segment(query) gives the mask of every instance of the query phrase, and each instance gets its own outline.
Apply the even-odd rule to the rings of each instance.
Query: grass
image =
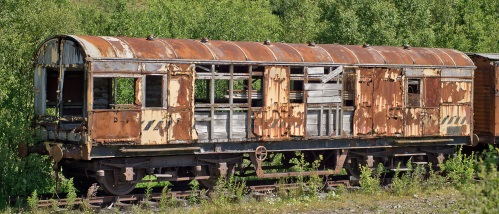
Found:
[[[234,178],[220,179],[209,197],[200,197],[196,195],[192,195],[187,199],[189,203],[176,203],[177,199],[170,197],[170,190],[166,184],[162,191],[163,195],[157,208],[134,206],[133,213],[151,213],[155,212],[170,213],[277,213],[322,212],[326,213],[335,212],[341,212],[356,213],[360,212],[403,213],[453,213],[457,212],[488,213],[499,213],[499,173],[497,169],[499,150],[492,148],[482,154],[466,156],[459,149],[455,156],[440,166],[442,173],[436,173],[431,166],[423,167],[409,162],[405,164],[411,171],[403,172],[396,171],[392,183],[388,186],[380,186],[382,176],[387,171],[380,165],[375,169],[361,166],[361,190],[355,191],[341,186],[328,192],[321,187],[322,177],[318,176],[312,176],[308,178],[298,178],[299,188],[291,190],[281,190],[261,198],[250,197],[245,183]],[[37,195],[35,191],[28,200],[28,205],[23,208],[9,208],[4,212],[23,212],[27,210],[34,213],[48,213],[56,211],[55,209],[40,209],[35,207],[37,202]],[[316,168],[317,162],[309,165],[303,161],[303,156],[296,159],[299,170],[305,170],[309,168]],[[195,190],[199,189],[199,184],[193,180],[190,187]],[[154,182],[146,183],[146,189],[150,190]],[[282,179],[280,183],[286,183],[289,179]],[[481,180],[476,181],[475,176]]]

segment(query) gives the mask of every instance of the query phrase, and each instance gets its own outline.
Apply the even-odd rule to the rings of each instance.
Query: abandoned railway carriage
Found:
[[[119,195],[129,193],[145,175],[154,175],[159,179],[178,183],[196,179],[206,186],[212,186],[217,177],[237,172],[241,176],[253,174],[261,178],[292,176],[299,174],[287,171],[297,151],[301,151],[306,161],[313,161],[322,156],[318,171],[300,173],[307,176],[314,172],[321,175],[336,174],[344,167],[354,176],[358,175],[358,164],[374,166],[381,162],[389,169],[410,158],[417,163],[442,161],[445,155],[453,152],[453,145],[471,144],[473,137],[473,63],[467,55],[451,49],[406,47],[362,46],[327,44],[303,44],[244,42],[173,39],[59,35],[49,38],[41,44],[35,56],[35,98],[36,126],[40,134],[41,146],[31,147],[28,151],[49,154],[63,169],[63,173],[74,178],[75,185],[80,188],[96,181],[109,193]],[[278,165],[262,164],[271,161],[275,162],[277,156],[280,160]]]

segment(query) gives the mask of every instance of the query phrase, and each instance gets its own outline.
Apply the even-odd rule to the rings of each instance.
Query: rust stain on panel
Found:
[[[424,97],[424,107],[438,107],[440,103],[441,97],[441,79],[438,77],[429,77],[424,79],[423,84],[424,82],[424,87],[423,92],[425,96]]]
[[[406,137],[413,136],[421,136],[422,132],[421,125],[421,119],[420,117],[422,109],[420,108],[406,108],[405,113],[405,123],[404,132]]]
[[[130,139],[134,139],[134,143],[138,143],[140,136],[140,125],[141,121],[140,114],[140,110],[117,110],[113,111],[96,111],[92,113],[92,138],[97,141],[102,143],[109,142],[118,142],[129,141]]]
[[[439,109],[437,108],[433,108],[429,109],[425,109],[421,112],[422,114],[421,116],[423,125],[422,134],[424,136],[438,136],[439,134],[440,129],[439,125]]]
[[[465,136],[470,134],[471,121],[471,117],[470,106],[461,105],[463,106],[442,106],[440,113],[440,134],[443,136]]]
[[[288,126],[289,112],[289,67],[283,66],[266,66],[264,74],[264,81],[265,83],[263,105],[262,109],[258,112],[254,112],[254,131],[256,135],[261,137],[264,140],[280,140],[289,138]]]
[[[470,103],[471,101],[471,82],[455,82],[459,80],[454,80],[452,81],[442,81],[442,98],[441,102],[444,103],[450,103],[454,104],[461,103]]]
[[[373,127],[375,134],[380,135],[394,136],[395,135],[401,135],[403,130],[403,117],[401,113],[401,109],[403,104],[402,93],[403,90],[401,73],[401,69],[374,69],[373,88],[373,97],[374,101],[373,112]]]
[[[171,64],[169,69],[170,69],[168,81],[168,123],[168,141],[177,140],[184,140],[188,141],[193,139],[197,139],[194,128],[194,82],[195,70],[194,65],[186,64]]]
[[[290,135],[293,136],[304,136],[304,132],[305,132],[304,128],[305,118],[305,104],[299,103],[291,103],[289,112],[290,112],[289,117],[288,124],[289,122]]]
[[[363,135],[371,135],[373,131],[373,102],[373,69],[360,69],[356,71],[357,82],[355,102],[356,108],[354,115],[354,136]]]

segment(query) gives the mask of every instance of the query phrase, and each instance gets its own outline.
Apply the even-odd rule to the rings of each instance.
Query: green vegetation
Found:
[[[499,174],[496,162],[485,163],[486,158],[495,159],[499,157],[499,149],[492,148],[481,154],[467,156],[461,153],[459,148],[456,156],[439,166],[446,169],[444,174],[435,174],[431,168],[409,162],[405,164],[408,169],[403,171],[399,167],[396,171],[391,184],[381,189],[380,181],[387,172],[380,164],[375,169],[361,167],[362,174],[360,182],[363,188],[358,191],[341,186],[327,191],[322,188],[313,188],[323,182],[312,179],[297,181],[297,189],[281,189],[275,194],[261,195],[257,197],[248,197],[248,190],[243,181],[238,181],[232,176],[226,179],[220,179],[212,192],[205,198],[206,192],[189,196],[187,203],[177,203],[183,200],[171,196],[170,189],[165,185],[157,208],[146,205],[133,207],[133,213],[149,213],[157,211],[172,213],[234,213],[254,213],[311,212],[309,211],[358,213],[369,212],[396,212],[411,213],[416,210],[423,213],[451,213],[460,212],[483,213],[497,213],[499,209]],[[461,173],[461,167],[467,167],[470,162],[477,163],[471,166],[477,170],[465,184],[460,180],[454,179],[456,173]],[[28,200],[29,210],[35,213],[46,213],[51,212],[50,208],[41,209],[36,207],[37,197],[36,190]],[[198,190],[199,184],[195,181],[191,183],[192,190]],[[304,164],[300,167],[307,168],[309,164]],[[115,212],[121,212],[117,207]]]
[[[17,146],[20,142],[34,144],[33,134],[30,128],[33,111],[33,80],[32,57],[39,44],[50,35],[61,34],[123,36],[145,37],[149,34],[166,38],[187,38],[198,39],[205,36],[211,39],[253,41],[263,41],[267,39],[272,41],[301,42],[314,41],[324,43],[387,45],[399,46],[406,43],[415,46],[440,47],[453,48],[467,52],[499,52],[499,35],[495,31],[499,26],[498,1],[494,0],[412,0],[408,1],[394,0],[371,1],[367,0],[321,0],[317,1],[289,0],[244,0],[240,1],[220,0],[173,0],[169,1],[121,0],[87,0],[83,1],[69,0],[0,0],[0,113],[0,208],[6,207],[11,196],[19,195],[28,196],[36,190],[39,193],[53,192],[55,184],[50,159],[34,155],[22,160],[17,157]],[[456,176],[470,176],[467,168],[457,172]]]

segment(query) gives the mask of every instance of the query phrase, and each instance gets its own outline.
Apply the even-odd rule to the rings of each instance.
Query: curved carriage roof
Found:
[[[274,43],[266,44],[259,42],[211,41],[204,42],[200,40],[180,39],[169,39],[157,38],[150,40],[143,38],[96,36],[59,35],[47,39],[46,42],[60,38],[72,41],[84,51],[83,56],[95,59],[140,59],[163,60],[195,60],[199,61],[210,60],[241,62],[249,61],[254,62],[299,63],[326,63],[360,65],[407,65],[430,66],[474,66],[472,61],[466,54],[452,49],[434,48],[374,46],[343,45],[333,44],[322,44],[310,45],[306,44]],[[40,50],[44,47],[42,43]]]

